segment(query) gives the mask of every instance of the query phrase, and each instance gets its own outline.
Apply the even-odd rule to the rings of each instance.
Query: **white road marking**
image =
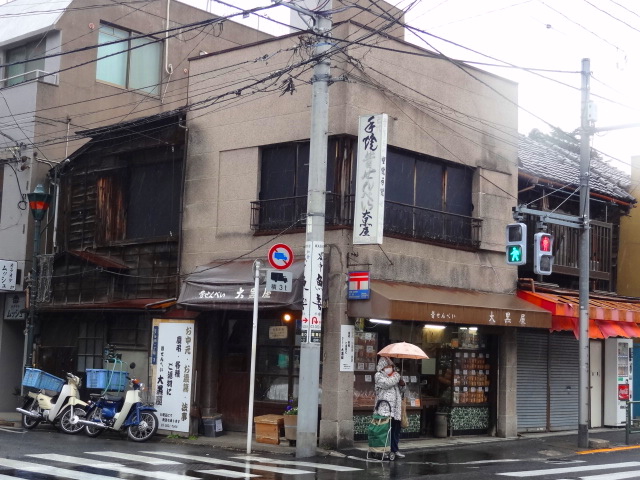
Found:
[[[197,470],[196,473],[201,473],[213,475],[222,476],[230,478],[245,478],[260,477],[260,475],[248,473],[234,471],[222,469],[214,469],[212,470]]]
[[[67,463],[78,465],[115,471],[121,473],[126,473],[146,477],[155,478],[163,480],[180,480],[189,479],[200,480],[200,477],[196,477],[180,474],[158,471],[145,471],[140,469],[127,467],[114,462],[105,462],[97,460],[83,458],[57,454],[28,454],[28,456],[45,460]]]
[[[254,470],[259,470],[263,471],[293,475],[308,474],[315,474],[315,472],[290,468],[283,468],[237,462],[193,455],[181,454],[169,452],[149,451],[142,452],[139,452],[145,454],[167,456],[174,458],[184,459],[198,461],[202,463],[206,463],[241,468],[245,468],[249,467]]]
[[[580,477],[583,480],[613,480],[632,479],[636,479],[640,478],[640,471],[634,471],[614,473],[610,473],[599,475]]]
[[[130,460],[155,465],[180,465],[183,463],[170,460],[155,458],[141,455],[129,454],[120,452],[112,451],[97,451],[95,452],[84,452],[87,454],[93,455],[104,456],[115,459],[120,460]]]
[[[0,466],[2,466],[28,472],[52,475],[63,478],[77,480],[113,480],[115,477],[71,470],[44,465],[39,465],[29,462],[0,458]],[[17,478],[15,477],[6,477],[9,478]]]
[[[531,477],[541,475],[549,475],[590,471],[610,469],[618,469],[636,467],[640,466],[640,462],[624,462],[622,463],[618,463],[599,465],[567,467],[562,468],[548,469],[514,472],[498,473],[497,475],[517,477]]]
[[[355,471],[361,471],[362,469],[357,468],[334,465],[300,461],[292,461],[269,459],[270,458],[248,455],[243,456],[235,456],[230,458],[240,459],[248,461],[252,461],[282,465],[287,465],[303,467],[307,467],[340,472]]]

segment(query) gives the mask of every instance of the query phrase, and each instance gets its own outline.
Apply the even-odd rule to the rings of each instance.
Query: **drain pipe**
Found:
[[[173,72],[173,65],[168,63],[168,45],[169,39],[170,17],[170,4],[171,0],[167,0],[166,10],[165,43],[164,47],[165,53],[164,58],[165,56],[165,70],[167,74],[171,75]]]

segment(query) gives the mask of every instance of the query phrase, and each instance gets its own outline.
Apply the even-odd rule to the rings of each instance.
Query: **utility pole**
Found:
[[[316,40],[314,48],[315,64],[312,78],[313,90],[312,94],[307,216],[306,221],[305,258],[301,346],[296,451],[296,457],[302,458],[314,456],[317,450],[318,434],[319,382],[323,294],[325,215],[326,193],[329,88],[330,78],[330,60],[327,54],[332,46],[328,40],[332,27],[332,21],[327,11],[330,7],[330,1],[324,5],[324,10],[311,11],[289,3],[288,7],[312,18]]]
[[[581,76],[582,80],[581,91],[581,128],[580,159],[580,210],[579,215],[582,219],[582,228],[580,233],[579,254],[579,391],[578,400],[579,404],[578,415],[578,447],[585,448],[589,446],[588,420],[589,416],[589,294],[590,252],[590,189],[589,184],[590,148],[590,142],[592,130],[589,112],[590,66],[590,60],[586,57],[582,62]]]

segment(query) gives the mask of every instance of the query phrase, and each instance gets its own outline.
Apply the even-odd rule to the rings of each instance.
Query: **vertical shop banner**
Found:
[[[388,117],[386,114],[360,116],[359,121],[355,203],[353,234],[353,244],[383,244],[383,237],[387,144]]]
[[[302,343],[321,343],[322,314],[323,295],[324,249],[324,242],[319,241],[305,243],[304,288],[303,286],[303,293],[302,338]]]
[[[355,350],[354,345],[355,327],[351,325],[341,325],[341,337],[340,360],[340,371],[345,372],[354,372],[354,354]]]
[[[194,323],[181,321],[160,322],[157,326],[157,343],[156,370],[154,390],[155,398],[155,406],[159,420],[159,429],[169,430],[179,432],[189,432],[190,416],[192,372],[192,366],[194,342]]]
[[[6,294],[5,296],[4,313],[3,318],[6,320],[21,320],[25,318],[23,311],[26,307],[25,294],[23,293],[16,293],[12,294]]]
[[[18,265],[16,261],[0,260],[0,290],[15,291],[16,289],[16,285]]]

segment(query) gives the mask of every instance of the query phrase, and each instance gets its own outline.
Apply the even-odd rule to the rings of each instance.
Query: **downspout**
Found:
[[[181,196],[181,206],[179,214],[178,239],[179,240],[177,264],[178,271],[177,272],[178,278],[180,278],[183,244],[183,217],[185,209],[184,201],[185,203],[186,177],[185,179],[188,153],[188,138],[189,130],[186,124],[186,112],[185,114],[185,125],[181,125],[181,118],[178,119],[178,127],[183,128],[184,130],[183,164],[182,169]],[[176,299],[178,297],[181,289],[181,285],[178,281],[176,296]]]
[[[165,71],[169,76],[169,80],[173,72],[173,65],[168,63],[168,55],[170,20],[170,4],[171,0],[167,0],[166,11],[165,39],[164,46],[164,57]],[[166,87],[165,91],[162,97],[162,101],[164,98],[164,94],[166,94]],[[168,88],[168,82],[167,85]]]

